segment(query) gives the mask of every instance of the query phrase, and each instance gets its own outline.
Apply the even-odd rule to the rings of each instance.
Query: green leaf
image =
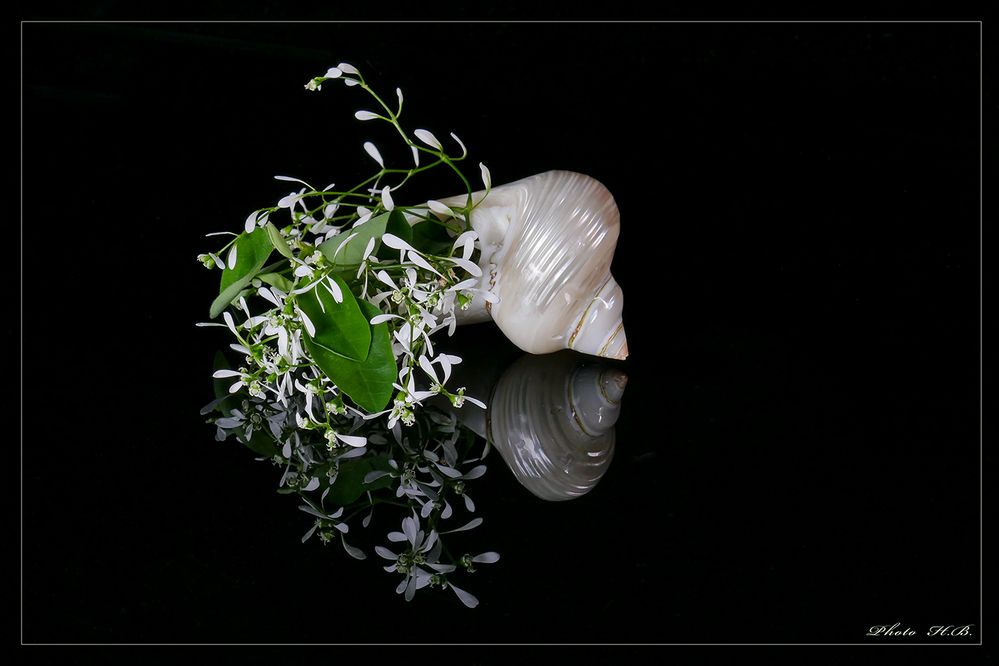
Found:
[[[447,232],[443,224],[431,221],[421,221],[411,227],[412,240],[408,241],[415,247],[426,254],[437,255],[445,254],[450,250],[454,240]]]
[[[299,295],[297,301],[299,308],[309,317],[315,328],[315,335],[309,337],[316,347],[320,347],[333,354],[343,356],[353,360],[362,361],[368,356],[372,336],[371,327],[346,283],[339,276],[330,275],[341,289],[343,299],[341,303],[337,303],[328,289],[324,284],[326,277],[314,288]]]
[[[263,266],[273,249],[272,244],[265,229],[259,228],[248,234],[244,233],[240,235],[236,242],[237,259],[233,269],[225,268],[222,273],[219,296],[213,301],[210,311],[210,318],[216,318],[227,307],[250,282],[255,275]]]
[[[257,275],[257,278],[266,283],[282,291],[286,294],[290,293],[294,287],[294,283],[284,276],[278,273],[265,273]]]
[[[364,492],[381,488],[388,487],[392,482],[391,477],[386,476],[365,485],[363,480],[366,475],[373,471],[393,471],[388,462],[388,457],[384,455],[341,461],[336,479],[332,485],[328,499],[333,505],[347,506],[357,500]]]
[[[330,352],[323,347],[316,344],[308,337],[304,338],[306,347],[312,357],[327,376],[361,408],[373,413],[384,409],[391,399],[394,390],[392,385],[396,378],[397,370],[392,350],[388,324],[384,322],[371,327],[371,344],[366,359],[362,361],[355,361]],[[380,310],[366,301],[361,301],[359,304],[367,320],[379,314]]]
[[[321,244],[318,248],[330,263],[338,269],[347,266],[359,266],[368,242],[372,238],[376,238],[376,247],[385,231],[391,213],[384,213],[371,218],[360,226],[344,231]],[[350,240],[346,241],[353,233],[357,235]]]
[[[293,252],[278,229],[270,221],[263,227],[267,232],[270,241],[274,248],[282,255],[288,258],[293,258]]]

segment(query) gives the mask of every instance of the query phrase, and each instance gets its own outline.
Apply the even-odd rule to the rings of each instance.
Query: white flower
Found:
[[[378,114],[365,110],[358,110],[354,115],[357,120],[365,121],[382,118]]]

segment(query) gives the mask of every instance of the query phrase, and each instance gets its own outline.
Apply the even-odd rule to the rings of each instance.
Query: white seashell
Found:
[[[472,211],[470,223],[480,237],[481,254],[479,264],[483,271],[481,286],[496,294],[500,300],[492,305],[477,295],[467,310],[459,312],[458,324],[493,320],[512,342],[528,353],[543,354],[565,349],[616,359],[627,358],[628,348],[622,320],[623,294],[609,271],[619,233],[620,214],[611,194],[600,182],[586,175],[565,171],[550,171],[492,189],[482,203]],[[467,199],[466,195],[443,200],[445,204],[461,207]],[[481,200],[485,192],[473,193],[473,201]]]
[[[456,411],[463,423],[485,437],[499,453],[520,484],[540,498],[552,501],[569,500],[583,495],[595,487],[606,471],[613,456],[616,423],[627,378],[622,371],[576,353],[564,352],[542,356],[525,355],[506,370],[489,393],[477,386],[478,395],[490,395],[486,413],[469,407]]]

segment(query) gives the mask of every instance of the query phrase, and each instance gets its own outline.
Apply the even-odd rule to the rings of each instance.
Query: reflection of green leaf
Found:
[[[253,451],[263,456],[270,457],[278,454],[278,449],[276,444],[272,437],[261,429],[257,428],[253,432],[252,436],[246,444]]]
[[[357,459],[341,461],[338,474],[331,488],[328,499],[333,505],[346,506],[357,500],[364,492],[387,487],[392,484],[392,477],[386,476],[364,485],[363,479],[369,473],[376,470],[391,471],[386,454]]]
[[[308,337],[303,338],[309,353],[326,375],[361,408],[369,412],[381,411],[388,403],[393,393],[392,383],[396,378],[396,367],[387,323],[382,323],[371,327],[371,343],[365,361],[355,361],[330,352],[324,347],[316,344]],[[362,300],[359,304],[367,320],[381,313],[380,309]]]
[[[267,232],[264,228],[259,228],[248,234],[244,233],[240,235],[235,244],[237,254],[235,266],[231,271],[228,267],[222,271],[219,295],[211,305],[210,314],[211,319],[217,317],[237,296],[250,282],[256,273],[262,268],[273,248]]]
[[[322,348],[333,355],[340,355],[352,360],[363,361],[368,355],[371,342],[371,327],[346,283],[339,277],[330,275],[340,288],[343,301],[337,304],[325,283],[325,278],[314,288],[299,295],[297,299],[298,306],[308,316],[315,328],[315,335],[309,336],[314,347]]]
[[[278,229],[269,221],[264,227],[273,246],[280,254],[288,258],[293,258],[293,254],[292,251]]]

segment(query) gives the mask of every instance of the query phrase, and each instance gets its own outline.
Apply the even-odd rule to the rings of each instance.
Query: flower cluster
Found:
[[[299,508],[314,519],[302,542],[317,536],[324,545],[338,540],[347,555],[363,561],[368,556],[353,535],[376,524],[392,527],[381,543],[375,543],[373,551],[390,562],[383,568],[400,576],[397,591],[411,601],[417,590],[427,587],[452,590],[465,606],[476,607],[478,599],[451,581],[457,573],[474,574],[477,564],[498,562],[499,555],[494,552],[454,555],[444,542],[454,534],[466,532],[482,524],[482,517],[468,518],[477,509],[466,485],[487,472],[474,434],[459,424],[451,406],[438,399],[444,409],[431,405],[416,414],[412,428],[396,423],[390,426],[385,418],[365,420],[352,413],[331,413],[329,428],[312,427],[300,416],[316,406],[306,389],[281,402],[267,396],[252,395],[246,386],[230,394],[223,379],[217,380],[217,398],[202,410],[204,414],[215,412],[216,439],[220,441],[233,437],[282,469],[278,492],[298,495],[303,502]]]
[[[245,364],[235,370],[221,370],[216,377],[233,377],[232,391],[245,387],[255,396],[268,395],[281,402],[300,391],[311,398],[303,418],[314,428],[326,424],[325,411],[317,415],[313,406],[336,414],[348,409],[368,419],[388,414],[390,423],[412,424],[415,410],[431,395],[444,395],[456,406],[467,400],[482,404],[446,387],[451,367],[461,359],[434,353],[433,335],[442,329],[452,334],[456,325],[456,309],[466,308],[475,296],[495,304],[497,296],[479,287],[482,271],[477,263],[478,237],[470,224],[471,213],[484,197],[474,202],[470,184],[456,165],[468,155],[463,143],[452,133],[461,153],[451,155],[430,131],[417,128],[411,137],[399,122],[403,101],[402,91],[397,89],[398,105],[392,110],[367,84],[356,68],[343,62],[306,86],[317,91],[332,78],[368,91],[382,112],[357,111],[358,120],[381,120],[392,125],[412,152],[413,166],[388,168],[375,144],[365,141],[364,148],[378,166],[377,173],[350,189],[338,189],[332,184],[320,190],[297,178],[278,175],[277,179],[302,185],[272,206],[254,211],[246,219],[242,233],[221,232],[232,237],[220,250],[199,256],[206,267],[222,269],[220,292],[212,307],[212,318],[222,315],[225,324],[210,322],[199,325],[228,327],[239,343],[232,348],[244,355]],[[435,167],[450,168],[461,180],[468,194],[459,201],[425,201],[413,206],[396,205],[397,191],[414,176]],[[489,170],[480,165],[487,195],[490,185]]]
[[[367,92],[378,109],[356,111],[357,120],[388,123],[409,149],[413,163],[401,166],[388,163],[374,143],[367,141],[361,146],[377,167],[371,176],[350,188],[316,187],[295,177],[275,176],[296,185],[274,205],[250,212],[241,231],[208,234],[226,237],[225,245],[198,257],[205,267],[221,271],[219,293],[210,307],[213,321],[197,325],[226,327],[236,339],[229,347],[240,355],[239,363],[218,367],[213,377],[226,384],[225,394],[211,406],[222,414],[215,420],[220,438],[235,432],[240,441],[286,468],[280,487],[290,492],[321,492],[321,500],[304,505],[318,519],[314,531],[326,542],[338,533],[346,551],[357,558],[360,551],[346,543],[347,521],[341,512],[357,498],[340,489],[363,488],[371,504],[379,483],[396,482],[396,499],[410,511],[403,524],[405,551],[392,555],[391,570],[405,575],[400,588],[410,599],[416,589],[429,585],[450,586],[467,605],[472,597],[449,584],[446,575],[465,561],[446,564],[440,560],[441,531],[436,524],[454,513],[447,497],[460,497],[468,511],[475,507],[463,491],[463,482],[483,472],[484,466],[460,473],[458,456],[448,438],[424,439],[429,421],[457,432],[452,419],[440,424],[440,412],[426,409],[431,399],[455,409],[468,402],[484,409],[483,403],[448,384],[459,357],[435,351],[433,336],[440,331],[454,332],[458,310],[467,308],[474,297],[493,304],[498,297],[480,286],[479,243],[470,216],[492,188],[489,169],[479,164],[485,194],[476,198],[459,165],[469,154],[460,139],[451,132],[457,150],[451,152],[427,129],[406,130],[400,123],[404,98],[400,89],[391,107],[369,86],[357,68],[344,62],[306,84],[307,90],[318,90],[331,79]],[[467,194],[443,201],[425,199],[414,205],[398,204],[400,188],[420,174],[438,168],[452,171]],[[493,559],[488,554],[467,559],[464,568]],[[332,513],[322,507],[328,495],[341,507]],[[367,466],[367,474],[342,480],[345,468],[356,474]]]

